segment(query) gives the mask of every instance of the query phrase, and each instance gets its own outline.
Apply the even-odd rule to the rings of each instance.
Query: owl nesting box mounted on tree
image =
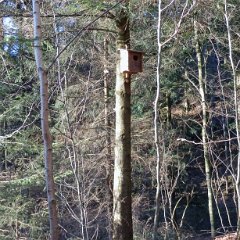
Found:
[[[135,74],[143,71],[143,52],[135,51],[127,49],[119,49],[120,53],[120,73]]]

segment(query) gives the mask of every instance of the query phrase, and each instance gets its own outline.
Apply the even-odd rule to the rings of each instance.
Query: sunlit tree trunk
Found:
[[[203,76],[202,56],[200,47],[199,42],[198,30],[197,23],[198,22],[194,21],[195,43],[196,52],[197,60],[198,72],[199,92],[201,97],[202,117],[202,139],[203,149],[205,168],[206,179],[208,195],[208,208],[210,221],[211,229],[211,236],[213,240],[215,236],[215,221],[214,217],[213,200],[213,194],[211,184],[211,180],[212,172],[207,143],[207,108],[205,92],[205,86]]]
[[[160,214],[161,202],[161,181],[160,170],[161,166],[160,151],[159,127],[159,115],[158,106],[160,98],[160,78],[161,58],[162,50],[161,39],[162,19],[162,1],[159,0],[158,7],[158,26],[157,30],[158,48],[158,57],[156,82],[157,88],[155,100],[154,105],[154,122],[155,142],[157,158],[156,175],[157,182],[156,193],[155,202],[156,200],[155,207],[154,221],[153,236],[153,240],[157,240],[158,238],[157,230],[158,228]]]
[[[131,193],[131,122],[131,115],[130,98],[131,94],[130,89],[130,75],[126,75],[120,72],[120,58],[118,55],[116,71],[116,104],[115,108],[116,112],[116,121],[115,144],[115,152],[114,175],[113,200],[113,240],[132,240],[133,238],[132,220]],[[128,13],[126,9],[128,6],[128,1],[126,1],[125,6],[121,8],[121,10],[117,17],[116,21],[118,30],[117,49],[129,47],[130,37],[129,22]]]
[[[228,11],[228,7],[227,0],[224,0],[224,14],[227,30],[228,42],[229,54],[229,58],[231,66],[232,72],[234,91],[234,103],[236,132],[237,138],[237,146],[238,150],[237,163],[236,176],[235,180],[236,182],[237,202],[237,208],[238,206],[237,215],[237,230],[238,234],[237,235],[237,239],[240,239],[240,135],[239,131],[240,127],[239,120],[240,122],[240,106],[239,102],[240,94],[239,86],[240,88],[239,72],[237,75],[236,67],[234,63],[232,42],[231,29],[229,22],[229,17],[230,15]]]
[[[41,40],[41,25],[40,12],[39,1],[35,0],[32,0],[33,9],[34,27],[34,46],[35,58],[40,84],[41,109],[41,124],[44,147],[45,174],[47,190],[48,204],[49,212],[50,230],[51,240],[58,240],[59,238],[58,220],[57,205],[55,194],[55,186],[53,174],[52,146],[52,141],[49,126],[49,122],[48,117],[49,119],[48,96],[48,83],[47,74],[44,69],[42,57]]]

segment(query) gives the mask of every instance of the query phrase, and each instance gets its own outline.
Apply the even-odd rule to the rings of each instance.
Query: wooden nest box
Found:
[[[127,49],[119,49],[120,53],[120,72],[123,73],[135,74],[143,71],[143,52],[135,51]]]

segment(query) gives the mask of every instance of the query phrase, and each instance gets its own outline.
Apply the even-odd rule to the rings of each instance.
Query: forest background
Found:
[[[117,41],[119,37],[119,21],[123,15],[129,25],[131,49],[144,52],[144,71],[131,76],[131,180],[131,214],[133,222],[133,239],[197,239],[212,238],[239,230],[240,180],[239,98],[240,92],[239,57],[239,0],[180,0],[164,1],[142,0],[112,1],[76,0],[62,1],[40,1],[41,19],[41,49],[49,83],[49,122],[52,141],[54,178],[55,182],[60,239],[109,239],[114,238],[114,215],[112,211],[113,171],[119,168],[114,164],[115,135],[117,124],[115,118],[115,97],[116,67],[118,60]],[[45,179],[42,132],[40,112],[41,106],[38,75],[34,57],[33,6],[29,1],[2,0],[0,4],[0,100],[0,239],[48,239],[50,235],[47,190]]]

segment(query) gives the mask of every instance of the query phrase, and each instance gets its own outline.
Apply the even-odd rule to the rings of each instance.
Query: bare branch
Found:
[[[32,112],[33,107],[34,103],[33,103],[30,108],[30,110],[26,116],[22,124],[19,128],[15,130],[11,133],[4,136],[0,136],[0,145],[4,143],[6,142],[4,140],[12,137],[16,134],[18,133],[24,128],[32,124],[35,120],[28,124],[26,124],[27,121]]]
[[[182,11],[180,18],[175,28],[175,30],[168,38],[168,39],[161,43],[162,45],[163,46],[172,40],[178,33],[182,22],[185,17],[189,15],[189,14],[195,5],[197,3],[194,1],[190,8],[186,11],[188,4],[188,0],[187,0]]]
[[[94,23],[100,19],[100,18],[108,13],[113,9],[117,7],[118,5],[124,1],[126,0],[120,0],[120,1],[102,13],[92,21],[85,26],[81,29],[79,31],[66,45],[53,60],[49,66],[47,68],[47,72],[49,71],[52,66],[53,66],[56,61],[61,55],[75,40],[85,31]]]

